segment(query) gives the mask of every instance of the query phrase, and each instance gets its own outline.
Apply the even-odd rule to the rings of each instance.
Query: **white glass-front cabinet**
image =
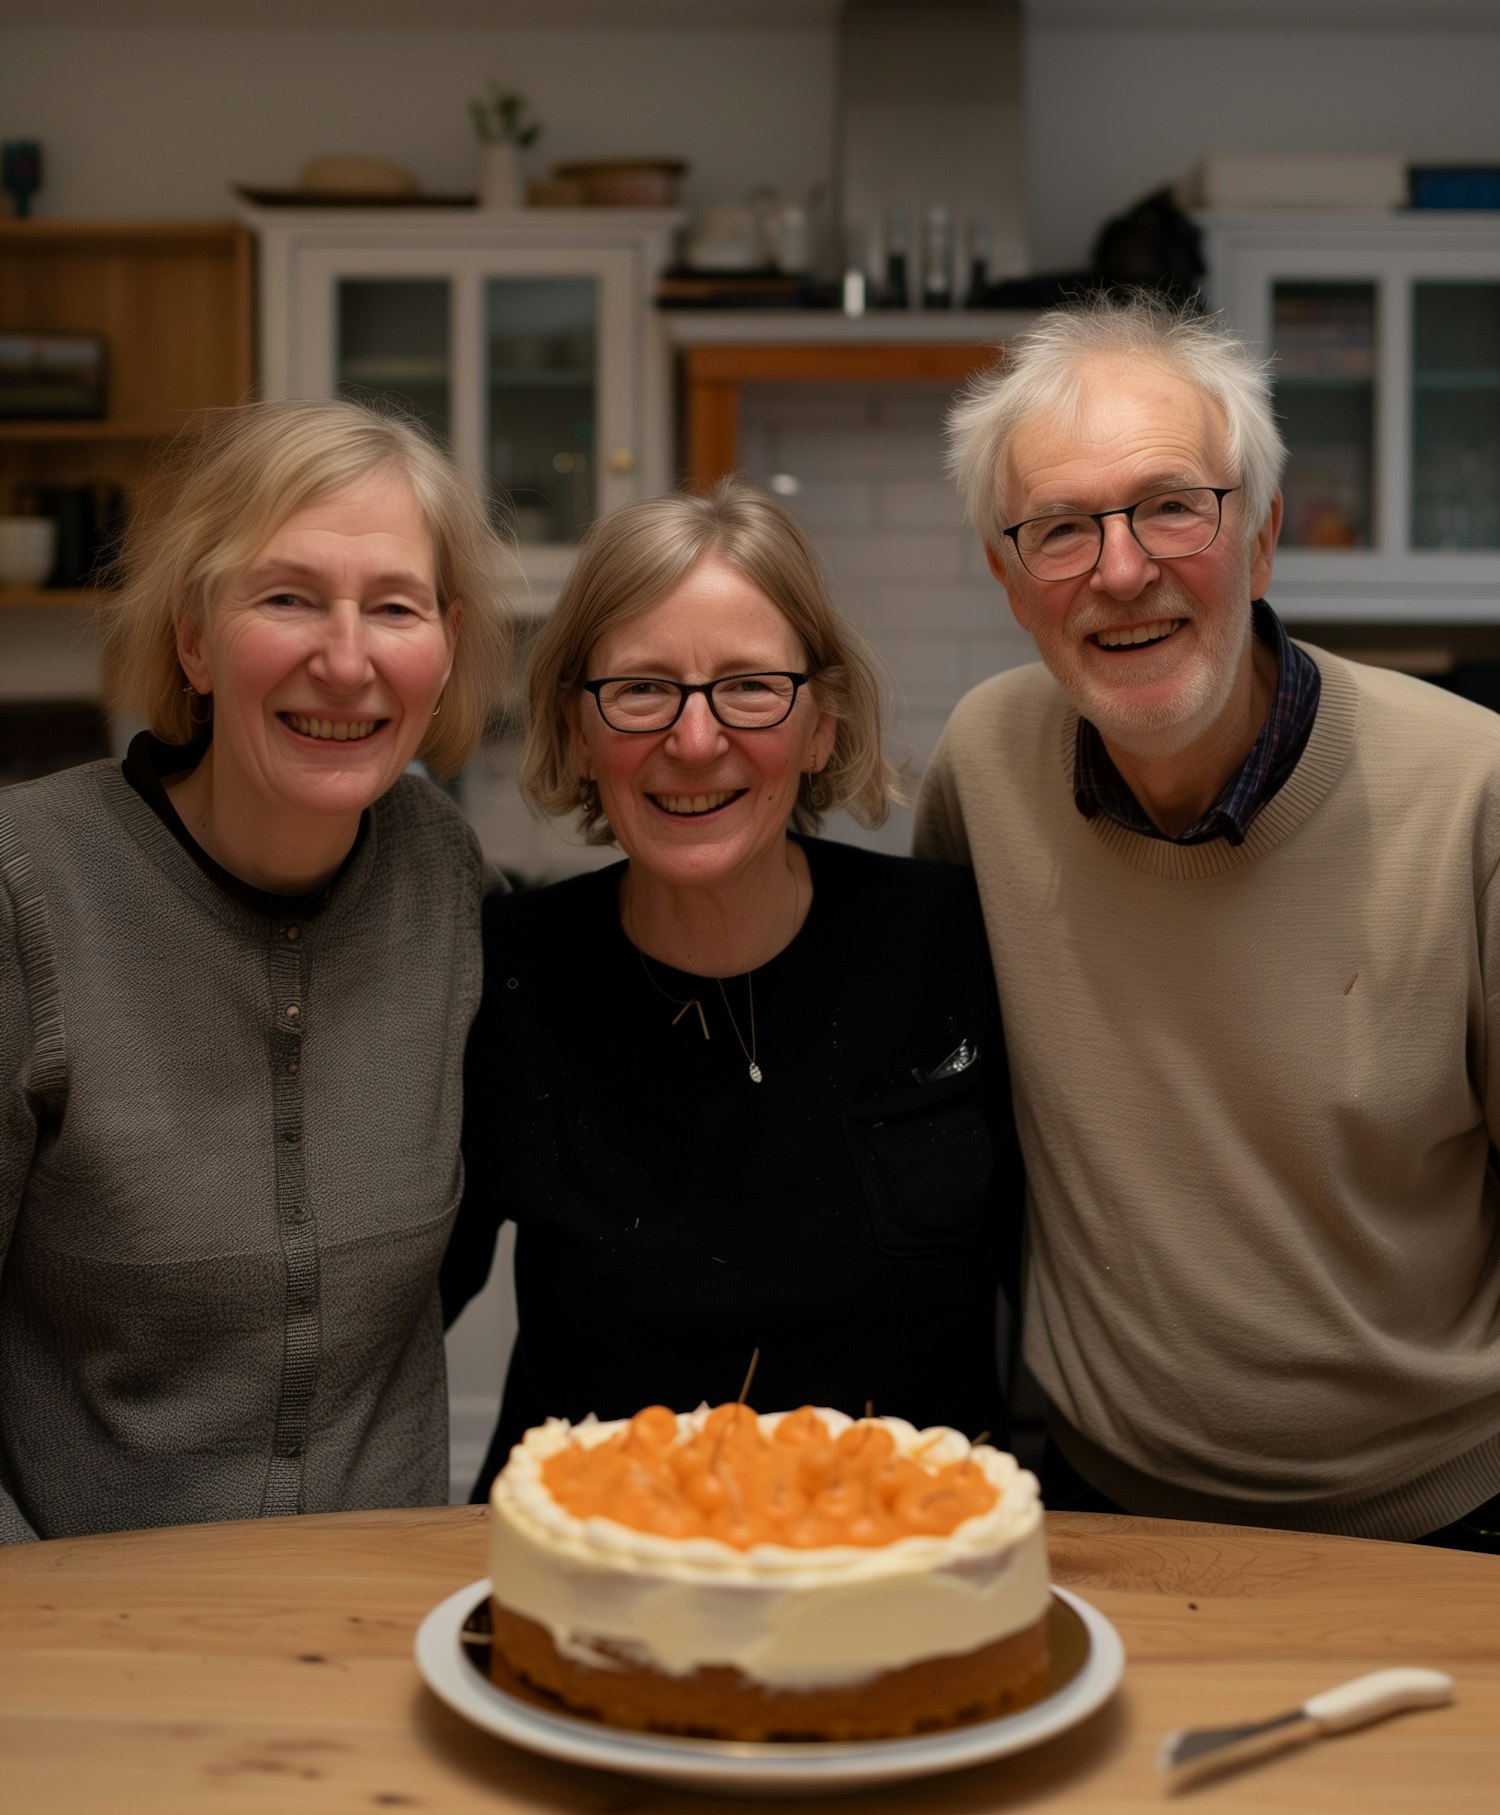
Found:
[[[1455,213],[1333,218],[1203,216],[1211,304],[1264,352],[1275,356],[1276,405],[1291,456],[1284,485],[1285,518],[1270,596],[1288,620],[1500,623],[1500,215]]]
[[[549,606],[587,524],[617,505],[671,486],[670,371],[665,334],[651,300],[654,278],[671,257],[677,213],[616,210],[525,210],[504,215],[448,208],[427,210],[252,210],[245,216],[260,237],[261,367],[267,396],[345,395],[391,399],[418,415],[504,502],[518,535],[535,610]]]

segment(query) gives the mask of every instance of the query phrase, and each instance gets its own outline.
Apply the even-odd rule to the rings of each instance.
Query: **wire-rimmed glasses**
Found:
[[[788,719],[800,690],[812,677],[807,673],[776,671],[727,675],[706,683],[686,683],[653,676],[609,677],[583,682],[584,690],[592,694],[604,723],[614,731],[639,734],[659,732],[675,726],[692,694],[703,694],[715,719],[726,728],[741,730],[771,729]]]
[[[1098,512],[1058,512],[1025,520],[1001,532],[1013,542],[1026,572],[1045,582],[1081,578],[1094,570],[1103,554],[1104,518],[1121,514],[1138,545],[1154,560],[1173,560],[1201,553],[1212,545],[1221,530],[1223,498],[1241,488],[1231,487],[1189,487],[1157,492],[1129,506]]]

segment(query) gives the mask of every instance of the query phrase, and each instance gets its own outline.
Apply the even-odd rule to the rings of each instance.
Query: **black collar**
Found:
[[[306,893],[291,895],[260,889],[242,880],[215,861],[190,834],[171,801],[165,783],[167,777],[193,771],[206,753],[212,736],[209,732],[189,745],[171,745],[155,738],[149,731],[141,731],[130,741],[122,773],[198,867],[226,895],[255,912],[278,918],[307,918],[319,913],[328,901],[339,876],[343,875],[361,848],[368,831],[370,815],[364,812],[353,844],[337,875],[328,883]]]

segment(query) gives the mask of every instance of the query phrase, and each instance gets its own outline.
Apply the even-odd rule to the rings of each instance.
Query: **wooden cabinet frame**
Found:
[[[702,487],[735,470],[738,464],[741,392],[745,384],[787,384],[945,382],[957,386],[1001,357],[993,345],[869,342],[837,344],[806,342],[697,344],[681,348],[682,461],[688,480]]]

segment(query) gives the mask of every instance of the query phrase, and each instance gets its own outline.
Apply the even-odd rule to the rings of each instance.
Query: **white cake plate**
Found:
[[[626,1731],[524,1701],[492,1683],[469,1656],[462,1637],[465,1624],[490,1595],[490,1582],[481,1578],[448,1597],[428,1614],[416,1633],[416,1665],[431,1690],[460,1716],[511,1743],[542,1755],[692,1789],[766,1795],[832,1792],[896,1782],[977,1765],[1034,1746],[1082,1722],[1108,1699],[1122,1678],[1125,1648],[1114,1626],[1084,1599],[1054,1585],[1054,1619],[1069,1609],[1085,1631],[1086,1651],[1080,1667],[1042,1699],[1014,1713],[937,1733],[891,1740],[765,1743],[714,1741]]]

